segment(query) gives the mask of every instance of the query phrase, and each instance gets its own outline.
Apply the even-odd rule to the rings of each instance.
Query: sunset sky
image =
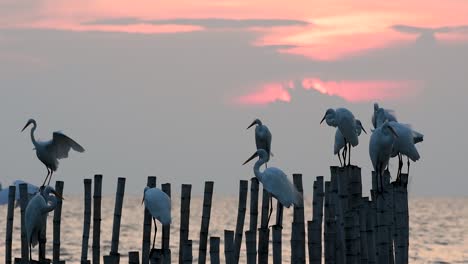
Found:
[[[61,163],[56,177],[70,184],[81,184],[83,177],[90,177],[95,173],[104,173],[105,180],[112,181],[121,176],[134,179],[127,185],[138,194],[148,174],[159,176],[162,182],[193,183],[196,191],[201,190],[203,180],[215,180],[219,189],[233,193],[239,179],[249,179],[252,175],[251,166],[239,166],[254,150],[254,132],[244,130],[258,116],[270,127],[273,135],[272,151],[276,154],[271,163],[289,173],[302,172],[308,185],[316,175],[329,175],[328,165],[337,165],[337,159],[332,154],[334,129],[318,124],[327,108],[344,106],[353,111],[368,131],[374,102],[395,110],[401,122],[410,124],[425,136],[425,141],[418,146],[422,159],[412,167],[411,192],[417,195],[467,195],[468,178],[462,166],[468,145],[465,102],[468,95],[468,2],[463,0],[427,1],[324,0],[320,1],[244,1],[202,0],[198,1],[60,0],[1,0],[0,5],[0,116],[3,138],[0,148],[0,158],[3,170],[0,180],[4,186],[19,178],[39,184],[47,171],[35,156],[28,134],[18,132],[29,118],[37,119],[39,136],[48,140],[53,130],[62,130],[82,144],[88,150],[83,155],[73,154]],[[364,181],[369,185],[371,165],[368,155],[369,136],[364,134],[352,160],[362,168]],[[107,192],[112,192],[115,184],[108,184]],[[397,163],[393,162],[390,170],[396,170]],[[69,192],[81,193],[81,188]]]

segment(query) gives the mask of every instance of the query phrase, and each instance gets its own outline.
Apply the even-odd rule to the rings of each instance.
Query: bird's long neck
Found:
[[[36,123],[33,123],[33,126],[30,132],[32,142],[35,147],[37,147],[37,142],[35,138],[34,133],[37,127]]]
[[[266,162],[264,159],[260,159],[257,161],[256,162],[254,166],[254,173],[256,177],[257,177],[259,181],[262,181],[263,179],[264,173],[260,171],[260,167]]]

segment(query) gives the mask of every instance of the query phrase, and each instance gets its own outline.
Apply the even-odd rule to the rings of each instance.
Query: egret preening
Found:
[[[67,136],[60,132],[54,132],[52,140],[46,141],[36,141],[34,134],[37,127],[37,122],[33,119],[29,119],[25,126],[21,131],[24,131],[28,126],[32,124],[33,126],[30,133],[32,142],[35,148],[37,156],[42,163],[46,166],[47,170],[47,175],[42,185],[43,187],[49,177],[48,185],[50,182],[53,172],[57,170],[59,162],[57,161],[60,159],[67,158],[70,148],[78,152],[85,152],[84,148],[76,142]]]
[[[382,122],[385,120],[392,121],[396,121],[397,123],[397,119],[393,110],[388,109],[380,108],[378,103],[374,103],[374,112],[372,116],[372,123],[374,128],[377,128],[379,125],[376,118],[377,114],[379,111],[379,109],[383,109],[381,110],[380,110],[384,116],[384,120],[382,120]]]
[[[29,245],[30,261],[32,258],[32,247],[35,247],[38,243],[41,237],[45,236],[45,228],[47,220],[48,213],[52,211],[56,208],[57,202],[57,198],[63,199],[61,195],[56,192],[51,186],[45,186],[47,187],[40,188],[39,192],[34,195],[29,202],[25,210],[25,223],[27,238]]]
[[[267,162],[268,158],[268,154],[264,149],[259,149],[248,159],[242,164],[244,165],[256,157],[259,157],[259,159],[255,164],[253,169],[254,173],[258,180],[262,183],[263,187],[271,196],[276,198],[279,203],[288,209],[292,204],[297,206],[301,204],[302,198],[300,193],[288,178],[284,172],[277,168],[272,167],[266,168],[262,173],[260,170],[261,165]],[[269,222],[271,215],[273,210],[272,203],[270,203],[270,211],[268,221]]]
[[[266,151],[268,155],[266,160],[265,165],[267,168],[267,163],[269,160],[270,156],[272,156],[271,149],[271,144],[272,136],[267,126],[262,124],[262,123],[259,119],[255,119],[247,128],[248,129],[253,126],[257,125],[255,129],[255,138],[256,146],[257,150],[262,149]]]
[[[345,143],[345,139],[343,135],[339,129],[337,127],[335,135],[334,150],[334,154],[338,156],[340,163],[340,165],[344,166],[346,161],[346,154],[345,150],[342,151],[343,159],[343,164],[341,161],[340,150],[344,148],[346,144]],[[366,130],[365,130],[360,121],[356,119],[356,132],[358,136],[360,135],[362,131],[367,134]]]
[[[383,190],[383,173],[388,164],[392,152],[395,139],[399,137],[399,136],[393,128],[388,122],[384,122],[383,124],[374,130],[371,136],[369,146],[369,152],[373,167],[377,177],[377,182],[381,182],[380,183],[381,190]],[[376,185],[379,186],[379,184]]]
[[[339,129],[345,140],[344,152],[345,150],[348,155],[348,163],[350,166],[351,152],[351,147],[357,146],[359,142],[358,137],[357,130],[357,126],[355,118],[351,111],[345,108],[341,108],[333,109],[329,108],[326,112],[323,118],[320,123],[321,125],[325,119],[328,126],[336,127]],[[344,161],[345,166],[347,161]],[[348,150],[348,144],[349,146],[349,153]]]
[[[152,247],[154,250],[157,227],[155,219],[156,219],[163,225],[167,225],[171,223],[171,201],[169,196],[165,193],[156,187],[152,188],[148,187],[145,187],[144,192],[142,203],[144,202],[145,206],[152,216],[155,229],[153,240],[153,245]]]

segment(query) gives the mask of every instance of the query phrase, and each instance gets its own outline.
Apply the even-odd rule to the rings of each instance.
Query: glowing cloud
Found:
[[[237,98],[234,101],[235,103],[245,105],[265,105],[274,102],[279,101],[290,102],[291,97],[284,84],[278,83],[269,83],[268,84],[264,84],[261,88],[254,92]]]

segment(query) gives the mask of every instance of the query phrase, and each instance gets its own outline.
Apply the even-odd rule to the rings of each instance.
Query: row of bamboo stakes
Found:
[[[312,220],[305,223],[304,209],[303,205],[294,207],[290,244],[291,254],[290,263],[300,263],[319,264],[323,262],[332,264],[355,263],[403,264],[408,263],[409,227],[407,184],[408,174],[402,174],[399,182],[390,183],[390,174],[386,171],[384,177],[383,191],[378,192],[376,176],[373,172],[371,199],[362,196],[361,168],[354,166],[331,167],[331,180],[324,182],[324,176],[318,176],[313,184]],[[225,260],[227,264],[239,264],[243,235],[245,238],[247,264],[269,263],[270,230],[272,234],[272,259],[274,264],[282,263],[282,219],[283,207],[277,202],[276,223],[271,229],[267,225],[270,202],[270,194],[263,189],[262,197],[260,225],[258,227],[259,199],[259,181],[253,177],[250,186],[250,205],[248,230],[244,231],[247,208],[248,181],[240,180],[237,221],[235,230],[225,230],[223,239]],[[92,179],[84,179],[84,204],[81,264],[99,264],[101,260],[100,244],[102,175],[94,175],[94,192],[91,198]],[[141,263],[174,263],[170,248],[170,226],[163,226],[161,248],[150,253],[152,218],[145,208],[141,251],[128,251],[128,263],[139,264],[141,255]],[[198,264],[206,263],[208,246],[211,263],[220,263],[220,237],[209,237],[209,229],[214,183],[207,180],[204,187],[203,207],[198,248]],[[189,239],[191,184],[182,184],[181,193],[178,264],[193,263],[193,241]],[[118,250],[121,218],[125,187],[125,178],[118,178],[112,232],[111,249],[108,255],[103,256],[103,264],[120,263],[120,254]],[[45,237],[41,241],[39,248],[39,262],[35,261],[30,263],[47,263],[62,264],[66,262],[60,259],[60,231],[62,202],[59,201],[53,215],[53,252],[51,261],[45,257]],[[20,184],[21,232],[21,258],[14,258],[14,264],[28,263],[29,250],[24,223],[24,212],[28,202],[27,184]],[[13,215],[16,187],[10,185],[7,215],[5,253],[5,264],[12,264],[12,245]],[[303,193],[302,174],[293,174],[293,182],[299,192]],[[93,212],[92,252],[91,261],[88,256],[91,220],[91,208]],[[162,191],[171,196],[171,183],[161,184]],[[55,190],[62,195],[64,185],[63,181],[56,181]],[[156,177],[148,176],[147,186],[156,187]],[[305,254],[308,249],[308,260]]]

